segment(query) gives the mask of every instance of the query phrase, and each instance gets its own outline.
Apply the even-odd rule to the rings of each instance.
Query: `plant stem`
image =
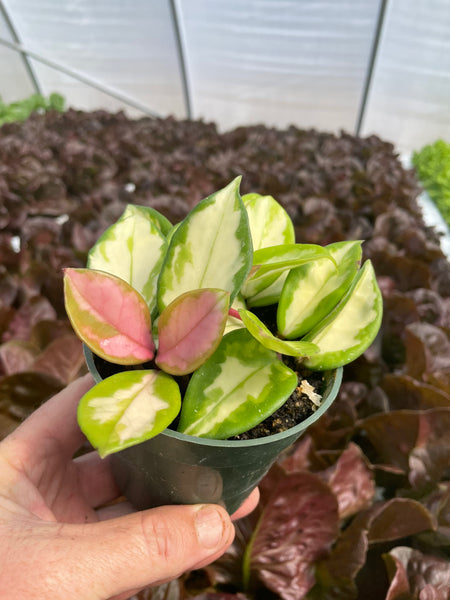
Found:
[[[251,563],[253,544],[259,529],[262,518],[261,514],[248,542],[243,555],[242,564],[242,583],[244,592],[250,591],[251,581]]]
[[[232,317],[236,318],[240,320],[242,320],[239,313],[236,309],[232,308],[230,308],[228,312],[228,314]]]

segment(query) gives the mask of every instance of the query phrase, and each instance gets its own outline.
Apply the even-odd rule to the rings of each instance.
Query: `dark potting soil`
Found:
[[[128,365],[125,367],[122,365],[120,365],[109,362],[94,354],[92,354],[95,365],[100,375],[105,379],[120,372],[132,370],[152,369],[156,367],[153,362],[149,362],[136,365]]]
[[[310,398],[315,394],[322,395],[324,388],[324,379],[322,373],[309,370],[296,363],[295,359],[284,355],[283,360],[287,366],[297,373],[298,385],[292,394],[280,408],[258,425],[243,433],[228,439],[233,440],[244,440],[255,439],[282,432],[295,426],[313,414],[318,407]],[[110,363],[94,354],[94,362],[100,374],[105,378],[124,370],[123,366]],[[151,369],[156,367],[152,361],[144,364],[126,367],[127,370]],[[182,394],[187,386],[189,376],[177,378]],[[177,427],[175,421],[171,428]]]

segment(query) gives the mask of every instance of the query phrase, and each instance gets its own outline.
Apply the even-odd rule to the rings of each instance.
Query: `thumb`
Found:
[[[65,533],[65,562],[62,566],[66,573],[76,573],[76,586],[82,597],[105,599],[129,591],[163,582],[175,578],[184,572],[205,565],[219,557],[231,543],[234,537],[234,528],[227,512],[218,505],[194,505],[190,506],[167,506],[135,513],[119,518],[86,525],[63,525],[59,531]]]

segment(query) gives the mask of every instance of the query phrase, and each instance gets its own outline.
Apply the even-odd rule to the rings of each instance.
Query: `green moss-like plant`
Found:
[[[0,99],[0,125],[6,123],[25,120],[35,111],[39,111],[55,110],[61,112],[64,110],[65,101],[61,94],[53,93],[46,97],[40,94],[34,94],[27,98],[11,103],[5,103]]]
[[[441,213],[446,222],[450,227],[450,144],[441,139],[439,139],[432,144],[424,146],[421,150],[413,153],[412,162],[416,170],[419,179],[427,192]]]

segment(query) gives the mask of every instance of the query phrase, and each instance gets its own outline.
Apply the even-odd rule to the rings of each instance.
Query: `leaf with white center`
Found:
[[[254,339],[246,329],[238,329],[226,335],[215,352],[202,367],[192,375],[184,398],[178,431],[195,436],[216,439],[225,439],[251,429],[279,408],[291,394],[297,385],[297,375],[277,358],[276,353],[266,348]]]
[[[300,337],[310,330],[334,308],[350,286],[360,267],[362,250],[360,241],[346,241],[327,245],[327,249],[336,262],[336,266],[328,260],[322,260],[300,266],[290,271],[285,283],[280,297],[277,315],[277,326],[281,334],[288,339],[295,339]]]
[[[256,250],[253,255],[253,266],[246,280],[241,289],[242,295],[251,302],[252,297],[257,295],[270,286],[284,273],[289,270],[304,264],[319,259],[326,258],[334,265],[334,261],[327,249],[321,246],[312,244],[288,244]]]
[[[203,364],[206,360],[215,350],[219,344],[223,334],[228,314],[229,302],[229,293],[222,290],[210,289],[201,289],[187,292],[174,300],[161,314],[158,320],[158,339],[159,343],[156,361],[157,365],[166,372],[175,375],[184,375],[192,372]]]
[[[282,206],[271,196],[262,196],[258,194],[248,194],[242,197],[248,215],[254,250],[267,247],[279,245],[291,244],[295,243],[295,233],[293,224],[288,214]]]
[[[355,360],[366,350],[375,339],[381,324],[383,308],[381,295],[371,261],[367,260],[354,279],[350,288],[341,301],[326,318],[321,321],[313,330],[303,337],[303,341],[309,341],[319,346],[319,351],[303,362],[308,368],[316,370],[327,370],[337,368]]]
[[[125,365],[139,364],[151,360],[154,355],[154,345],[151,333],[151,319],[148,307],[141,295],[124,280],[107,273],[90,269],[77,269],[69,268],[64,270],[64,289],[66,312],[77,335],[95,354],[113,363]]]
[[[179,412],[181,404],[181,395],[178,385],[171,376],[160,371],[150,370],[135,370],[118,373],[100,382],[85,394],[79,403],[77,417],[81,429],[94,448],[96,448],[102,457],[150,439],[165,429],[175,418]]]
[[[167,244],[165,236],[172,228],[170,222],[156,211],[148,207],[138,206],[130,204],[116,223],[109,227],[102,235],[90,251],[88,257],[88,267],[115,275],[126,281],[144,296],[151,313],[156,305],[157,280],[167,248]]]
[[[249,311],[245,310],[238,310],[244,324],[253,337],[264,346],[280,354],[298,357],[307,357],[312,355],[319,350],[318,346],[310,342],[298,341],[291,341],[283,340],[274,336],[262,321],[255,315]]]
[[[226,187],[203,200],[195,206],[173,234],[162,268],[158,284],[158,304],[160,312],[178,296],[190,290],[204,288],[217,288],[230,292],[232,302],[251,268],[252,246],[247,214],[239,194],[240,176]]]

